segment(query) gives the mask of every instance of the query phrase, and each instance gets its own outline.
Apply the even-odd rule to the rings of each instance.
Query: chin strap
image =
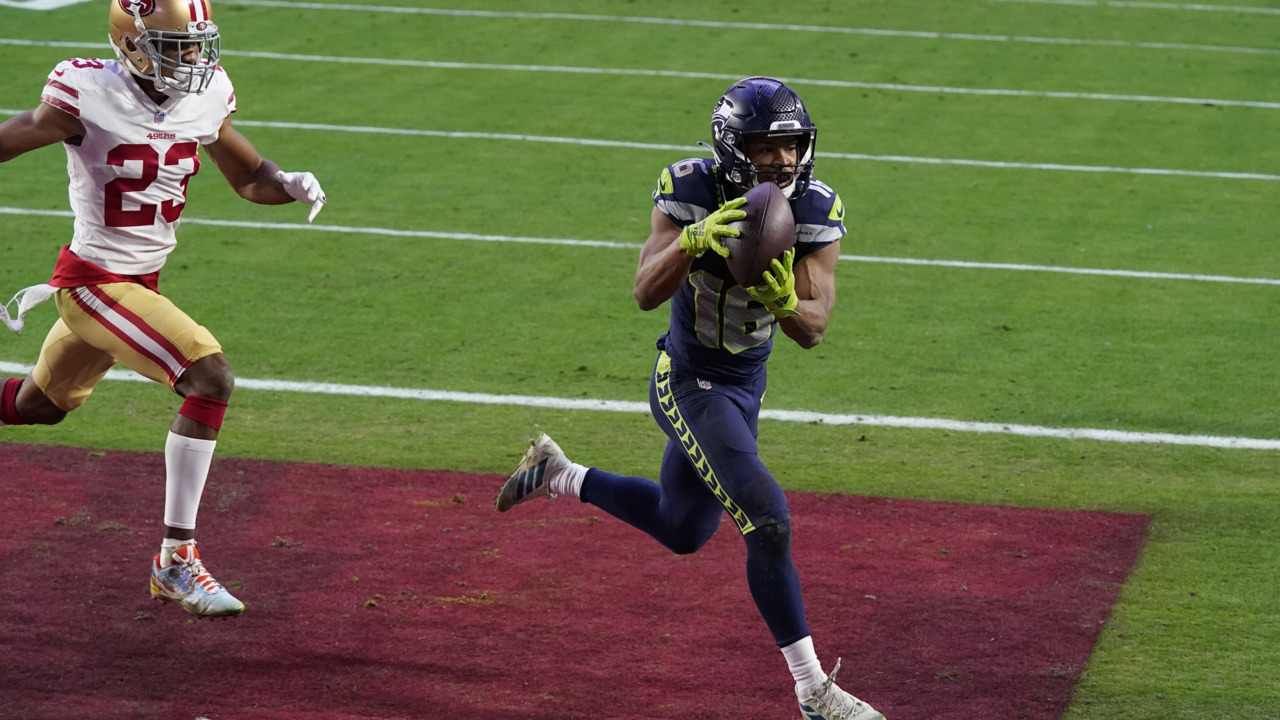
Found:
[[[10,330],[16,333],[21,331],[23,327],[25,314],[34,307],[46,301],[56,293],[57,288],[47,284],[38,284],[18,291],[12,299],[0,307],[0,318]],[[9,306],[16,305],[16,314],[11,316]]]

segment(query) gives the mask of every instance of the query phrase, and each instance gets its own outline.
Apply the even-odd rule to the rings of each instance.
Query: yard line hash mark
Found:
[[[637,250],[642,246],[637,243],[585,239],[532,237],[385,228],[293,223],[276,223],[193,218],[183,217],[183,224],[251,229],[320,232],[398,237],[411,237],[482,242],[498,242]],[[1042,272],[1146,279],[1212,282],[1280,286],[1280,279],[1143,271],[1087,268],[1006,263],[996,263],[950,260],[902,258],[858,255],[839,255],[841,261],[977,269]],[[0,214],[52,217],[72,219],[71,211],[30,209],[0,206]]]
[[[1111,8],[1188,11],[1222,12],[1235,13],[1280,15],[1280,9],[1254,6],[1236,6],[1182,3],[1150,2],[1115,0],[990,0],[996,2]]]

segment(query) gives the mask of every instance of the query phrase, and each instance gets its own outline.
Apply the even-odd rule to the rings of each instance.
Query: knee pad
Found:
[[[778,520],[765,525],[759,526],[744,536],[750,546],[754,546],[759,551],[772,556],[785,556],[790,554],[791,530],[789,520]]]

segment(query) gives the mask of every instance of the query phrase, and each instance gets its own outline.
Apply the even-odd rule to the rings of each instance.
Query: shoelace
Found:
[[[186,560],[180,559],[175,552],[174,562],[193,578],[193,582],[203,588],[207,593],[212,594],[223,591],[223,587],[213,578],[203,566],[198,556],[194,556]]]
[[[828,709],[840,718],[851,717],[864,710],[867,706],[855,697],[839,688],[832,689],[837,674],[841,666],[841,659],[838,658],[836,665],[823,684],[818,694]]]

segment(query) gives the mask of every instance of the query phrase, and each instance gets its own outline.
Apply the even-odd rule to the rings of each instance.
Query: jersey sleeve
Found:
[[[844,222],[844,205],[838,193],[820,181],[814,180],[805,194],[796,204],[794,208],[797,234],[797,256],[804,256],[841,239],[847,232]]]
[[[711,161],[706,159],[688,159],[664,168],[653,193],[653,199],[656,207],[678,225],[683,227],[703,219],[718,206],[714,177],[710,168]]]
[[[226,72],[219,66],[216,71],[214,80],[206,94],[211,97],[207,106],[210,112],[220,112],[223,119],[236,112],[237,108],[234,88]],[[210,134],[196,138],[200,145],[207,145],[218,141],[222,124],[220,121]]]
[[[76,59],[68,59],[58,64],[49,74],[41,94],[41,101],[66,112],[75,117],[80,117],[81,93],[81,74],[82,68],[76,65]]]
[[[226,89],[225,91],[227,116],[233,114],[237,111],[236,98],[234,88],[226,72],[219,66],[217,69],[218,76],[222,77],[225,81]]]

